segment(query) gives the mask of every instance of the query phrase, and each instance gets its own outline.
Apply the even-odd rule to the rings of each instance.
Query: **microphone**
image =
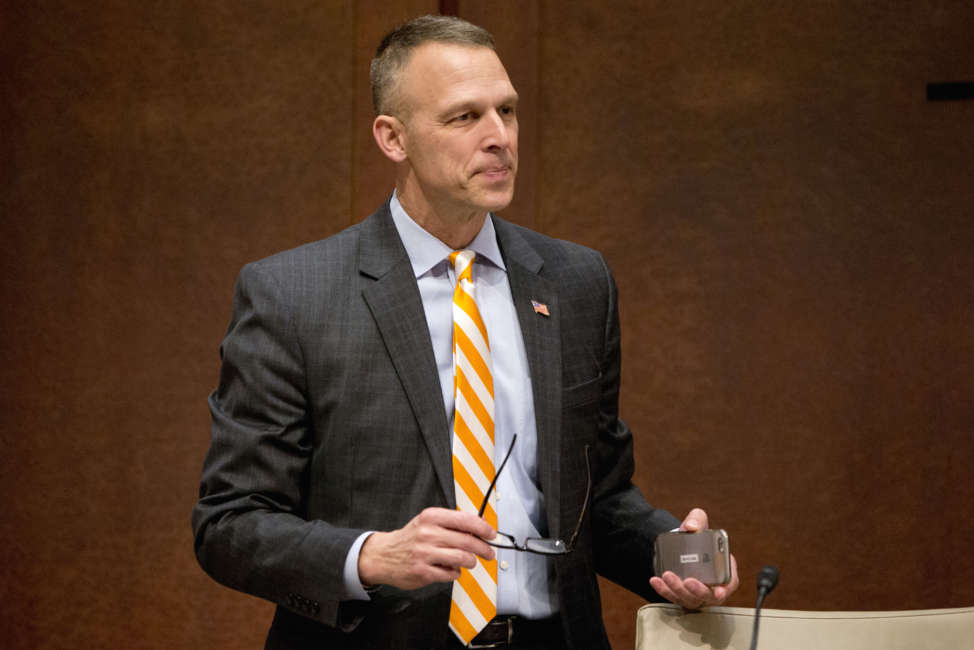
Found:
[[[779,571],[777,567],[768,565],[762,568],[758,576],[758,588],[759,596],[762,597],[768,594],[777,586],[779,575]]]
[[[765,597],[777,586],[779,575],[779,571],[777,567],[768,565],[762,568],[758,575],[757,585],[758,587],[758,598],[755,610],[755,616],[750,649],[756,650],[757,644],[761,608]]]

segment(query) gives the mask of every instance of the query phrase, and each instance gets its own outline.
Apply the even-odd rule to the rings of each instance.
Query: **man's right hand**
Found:
[[[483,540],[494,539],[497,531],[475,514],[440,508],[426,508],[401,529],[389,532],[375,532],[368,537],[361,548],[358,561],[359,578],[364,586],[384,584],[407,590],[419,588],[435,582],[451,582],[459,577],[461,567],[472,568],[477,564],[476,555],[488,561],[495,558],[494,549]]]

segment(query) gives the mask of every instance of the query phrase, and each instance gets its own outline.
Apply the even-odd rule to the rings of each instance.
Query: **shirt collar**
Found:
[[[421,227],[406,212],[399,201],[395,192],[390,200],[390,209],[394,223],[411,263],[416,277],[420,277],[448,258],[453,249]],[[486,260],[502,270],[506,269],[497,241],[492,219],[494,215],[488,214],[481,229],[466,249],[475,251],[479,260]]]

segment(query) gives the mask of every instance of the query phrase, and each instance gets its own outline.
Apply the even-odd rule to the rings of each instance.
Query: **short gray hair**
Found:
[[[425,15],[411,20],[399,26],[383,38],[370,65],[370,77],[373,105],[376,115],[391,113],[402,108],[398,106],[397,89],[400,75],[415,48],[427,42],[441,42],[484,47],[495,49],[493,36],[486,30],[467,21],[453,16]]]

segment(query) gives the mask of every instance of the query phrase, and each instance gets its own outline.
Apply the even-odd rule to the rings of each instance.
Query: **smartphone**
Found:
[[[707,530],[695,532],[672,532],[662,533],[657,536],[654,547],[655,553],[655,574],[660,577],[665,571],[671,571],[681,578],[695,578],[709,586],[729,584],[731,577],[731,568],[729,540],[726,530]]]

